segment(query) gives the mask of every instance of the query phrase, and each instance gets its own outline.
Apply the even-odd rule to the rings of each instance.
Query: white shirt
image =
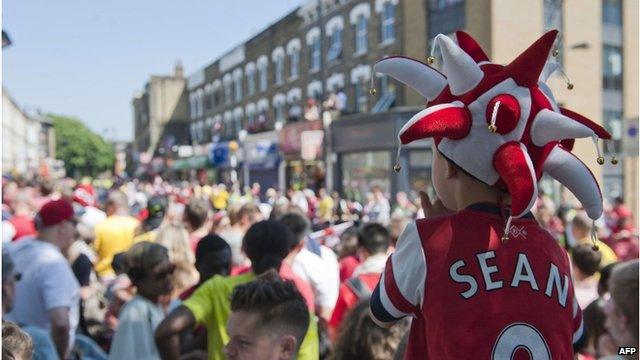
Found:
[[[322,257],[304,248],[297,254],[291,266],[294,273],[312,286],[315,295],[316,305],[331,309],[334,307],[338,297],[339,285],[339,267],[336,255],[329,249],[321,245],[321,253]]]
[[[383,253],[381,254],[377,254],[369,257],[362,263],[355,268],[352,277],[356,277],[363,274],[381,273],[384,271],[388,256],[387,254]]]
[[[154,340],[154,334],[157,327],[164,317],[164,314],[160,307],[143,297],[136,295],[123,307],[119,314],[118,319],[119,323],[115,333],[109,354],[109,359],[134,359],[143,360],[160,359]]]
[[[9,250],[15,265],[15,273],[20,273],[23,277],[16,283],[14,307],[11,312],[6,315],[7,319],[16,323],[35,326],[49,330],[51,326],[48,311],[55,308],[69,308],[70,349],[75,340],[75,334],[79,320],[79,284],[68,262],[61,252],[59,248],[52,244],[38,240],[29,238],[10,245]]]

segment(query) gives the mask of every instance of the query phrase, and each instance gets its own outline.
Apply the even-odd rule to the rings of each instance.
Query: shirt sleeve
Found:
[[[193,314],[197,324],[203,324],[212,314],[214,310],[213,305],[213,301],[211,301],[212,295],[211,297],[212,292],[215,292],[215,281],[219,277],[215,276],[203,284],[187,299],[182,304],[188,308]]]
[[[426,274],[426,262],[424,252],[415,222],[411,222],[405,229],[398,240],[396,250],[389,258],[382,276],[372,295],[370,302],[371,313],[378,320],[382,322],[395,322],[401,318],[419,311],[424,297]]]
[[[78,301],[77,294],[78,296],[77,281],[71,270],[70,266],[66,262],[60,261],[55,261],[41,268],[42,286],[42,294],[45,306],[47,310],[64,307],[71,309],[75,305],[73,301]]]
[[[585,327],[582,315],[582,311],[574,295],[573,304],[573,330],[574,328],[573,337],[573,347],[575,352],[578,352],[583,346],[586,340],[587,336],[587,332],[585,331]]]

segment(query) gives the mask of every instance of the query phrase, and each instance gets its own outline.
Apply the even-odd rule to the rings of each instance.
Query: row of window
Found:
[[[224,75],[222,82],[217,81],[189,94],[190,118],[201,117],[205,113],[222,105],[226,106],[243,101],[243,72],[239,68]],[[289,42],[286,53],[282,47],[276,48],[272,53],[275,86],[283,85],[285,81],[285,56],[289,61],[289,71],[287,75],[291,81],[297,79],[299,75],[300,51],[299,39],[295,39]],[[366,53],[368,48],[368,30],[370,13],[369,4],[363,3],[353,8],[350,17],[354,27],[355,56]],[[252,63],[245,65],[245,72],[247,97],[252,97],[258,92],[265,92],[268,87],[268,58],[263,55],[257,61],[257,66]],[[343,40],[343,21],[341,16],[336,16],[326,23],[329,46],[327,53],[327,61],[338,60],[342,56]],[[387,44],[395,41],[395,4],[398,0],[386,0],[381,3],[380,16],[380,44]],[[313,28],[307,32],[306,40],[309,51],[309,71],[314,72],[319,70],[321,66],[321,52],[320,33],[317,28]]]

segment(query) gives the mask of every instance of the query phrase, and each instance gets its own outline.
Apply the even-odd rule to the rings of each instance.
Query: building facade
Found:
[[[144,90],[133,98],[132,103],[134,122],[134,137],[133,146],[134,160],[143,165],[150,164],[154,157],[164,156],[171,152],[177,151],[177,146],[186,144],[188,140],[188,125],[187,120],[188,106],[185,89],[186,83],[183,73],[182,65],[178,62],[174,69],[174,73],[169,76],[152,76],[145,86]]]
[[[558,102],[605,126],[615,138],[608,145],[598,144],[609,160],[615,155],[621,163],[596,164],[596,151],[590,139],[577,140],[574,152],[592,169],[602,188],[605,199],[622,196],[634,207],[638,207],[637,148],[629,145],[637,142],[638,94],[638,2],[631,0],[424,0],[310,0],[191,76],[187,80],[189,135],[197,156],[209,155],[209,162],[191,161],[194,166],[208,166],[211,181],[242,180],[246,185],[255,181],[268,186],[317,188],[323,186],[342,191],[366,193],[374,183],[389,192],[429,187],[430,147],[426,142],[401,153],[400,161],[406,169],[400,175],[392,172],[396,152],[389,136],[374,142],[351,139],[375,131],[395,136],[397,127],[423,106],[425,100],[409,88],[371,72],[373,64],[384,56],[397,54],[425,60],[430,54],[436,58],[434,67],[439,68],[439,50],[433,47],[433,38],[440,33],[451,35],[460,28],[474,36],[495,63],[507,63],[550,28],[560,30],[557,59],[575,87],[569,91],[564,75],[557,73],[548,81]],[[344,103],[340,112],[330,111],[328,116],[311,110],[329,97],[337,93]],[[564,196],[558,183],[544,179],[541,188],[559,198]],[[371,86],[376,89],[376,96],[369,95]]]
[[[23,174],[28,177],[39,176],[53,176],[53,170],[57,169],[55,158],[55,134],[51,120],[41,114],[29,112],[20,107],[10,95],[7,90],[3,88],[2,101],[2,172]]]

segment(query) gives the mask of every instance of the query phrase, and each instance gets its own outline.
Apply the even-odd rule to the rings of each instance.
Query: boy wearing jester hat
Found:
[[[425,193],[420,194],[428,217],[407,225],[370,300],[371,317],[381,326],[387,326],[406,316],[414,317],[405,359],[507,359],[520,357],[538,359],[571,359],[585,337],[581,311],[575,299],[567,254],[548,233],[537,224],[530,211],[537,197],[537,182],[544,173],[556,179],[576,195],[591,219],[597,219],[602,214],[602,198],[597,183],[588,168],[571,153],[575,138],[609,139],[610,135],[601,127],[573,111],[559,107],[545,81],[556,68],[555,62],[546,62],[558,31],[547,32],[507,66],[494,64],[468,34],[458,31],[456,41],[439,34],[435,40],[442,51],[443,74],[421,62],[403,57],[390,57],[377,62],[375,70],[393,77],[416,90],[427,99],[427,108],[412,117],[400,131],[399,140],[402,145],[425,137],[434,139],[432,178],[438,199],[432,204]]]

